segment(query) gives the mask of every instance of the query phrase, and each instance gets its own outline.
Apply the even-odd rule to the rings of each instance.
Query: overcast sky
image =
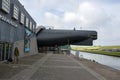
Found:
[[[120,28],[119,30],[120,24],[120,0],[19,0],[24,6],[26,9],[34,19],[37,23],[38,27],[39,25],[50,26],[54,26],[54,29],[73,29],[74,27],[78,30],[82,29],[83,30],[96,30],[98,33],[98,38],[95,42],[94,40],[94,45],[120,45]]]

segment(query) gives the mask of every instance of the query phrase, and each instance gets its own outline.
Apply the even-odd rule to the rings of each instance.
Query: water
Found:
[[[81,56],[86,59],[90,60],[94,60],[99,63],[113,68],[119,70],[120,70],[120,58],[118,57],[109,56],[97,54],[95,54],[84,52],[71,51],[72,54],[74,55],[78,55],[80,57]]]

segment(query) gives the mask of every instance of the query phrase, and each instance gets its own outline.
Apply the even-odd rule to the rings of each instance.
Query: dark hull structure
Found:
[[[96,40],[97,38],[97,33],[96,31],[92,31],[78,30],[61,30],[47,29],[42,29],[44,30],[40,30],[37,34],[37,37],[38,47],[49,46],[55,46],[58,45],[56,46],[68,45],[66,44],[73,45],[93,45],[93,40]]]

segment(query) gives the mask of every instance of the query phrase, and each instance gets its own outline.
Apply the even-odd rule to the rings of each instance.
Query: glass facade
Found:
[[[12,58],[12,44],[6,43],[0,43],[0,61],[9,60],[7,59]]]

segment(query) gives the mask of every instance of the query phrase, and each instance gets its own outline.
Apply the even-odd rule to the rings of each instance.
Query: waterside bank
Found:
[[[77,60],[85,66],[89,68],[99,74],[106,78],[108,80],[119,80],[120,78],[119,74],[120,76],[120,70],[117,70],[107,66],[99,64],[99,63],[85,59],[81,58],[83,59],[81,59],[78,57],[71,54],[71,57],[75,58]]]
[[[84,46],[80,46],[78,47],[72,47],[71,49],[75,51],[86,52],[95,54],[99,54],[111,56],[120,57],[120,46],[90,46],[86,47]]]

